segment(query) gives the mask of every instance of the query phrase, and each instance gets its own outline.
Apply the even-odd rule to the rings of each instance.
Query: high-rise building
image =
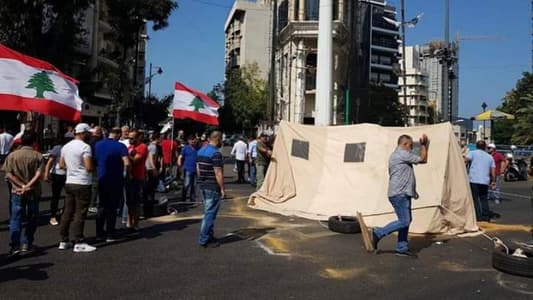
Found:
[[[406,52],[402,57],[406,59],[406,87],[404,88],[402,77],[398,81],[400,88],[398,91],[399,96],[399,102],[402,104],[407,105],[408,119],[408,125],[413,126],[428,124],[430,117],[428,110],[428,76],[422,68],[421,63],[420,46],[411,46],[405,48]]]
[[[458,90],[459,86],[458,73],[459,72],[458,55],[459,51],[457,42],[451,42],[447,48],[445,41],[433,41],[425,45],[420,46],[420,64],[422,71],[428,75],[428,96],[429,104],[435,114],[432,117],[435,122],[446,121],[453,121],[457,119],[459,107]]]
[[[257,64],[262,78],[266,80],[268,77],[270,65],[271,33],[271,5],[269,0],[250,1],[244,0],[236,0],[228,15],[225,25],[225,55],[226,75],[234,68],[238,68],[245,65]]]

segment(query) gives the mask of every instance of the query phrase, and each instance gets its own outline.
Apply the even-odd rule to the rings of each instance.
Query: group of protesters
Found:
[[[37,143],[37,136],[29,122],[23,131],[11,139],[0,134],[0,146],[10,201],[10,255],[34,250],[34,237],[38,222],[41,181],[49,182],[52,190],[49,225],[59,227],[59,238],[58,248],[62,250],[71,249],[75,252],[95,252],[97,243],[110,243],[117,239],[117,216],[124,226],[124,234],[137,234],[140,218],[153,216],[156,203],[156,190],[165,189],[165,181],[169,178],[173,180],[183,177],[182,202],[197,202],[196,185],[198,181],[204,204],[204,218],[199,239],[200,246],[205,247],[218,244],[213,234],[213,227],[220,202],[224,197],[223,162],[221,153],[222,135],[219,131],[213,131],[208,138],[204,135],[200,138],[197,134],[186,137],[181,129],[174,139],[171,133],[148,132],[123,126],[106,130],[93,124],[81,123],[69,128],[56,143],[47,140],[48,158],[44,158],[40,151],[41,143]],[[96,243],[89,244],[84,234],[85,220],[90,212],[96,215]],[[63,209],[58,209],[62,192],[65,196]]]

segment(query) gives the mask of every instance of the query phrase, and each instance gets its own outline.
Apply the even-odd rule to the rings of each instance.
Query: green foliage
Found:
[[[36,90],[36,98],[44,98],[44,92],[46,91],[50,92],[57,93],[54,88],[53,82],[45,71],[41,71],[41,72],[36,73],[29,79],[28,84],[25,88],[32,88]]]
[[[495,120],[493,124],[493,128],[492,133],[494,141],[497,145],[499,144],[508,145],[512,144],[511,138],[513,134],[514,128],[513,130],[514,120]]]
[[[522,77],[517,83],[514,89],[508,92],[504,98],[502,104],[499,108],[501,111],[515,115],[515,119],[512,123],[512,130],[511,143],[519,145],[526,145],[533,144],[533,73],[525,72]],[[503,130],[501,125],[506,123],[495,122],[495,131],[500,132]],[[511,130],[507,130],[507,134],[511,134]]]
[[[397,91],[388,87],[377,85],[370,85],[368,93],[369,94],[368,111],[366,118],[364,118],[363,122],[373,123],[385,126],[404,126],[402,105],[399,103]]]
[[[139,104],[140,107],[139,111],[142,113],[138,116],[143,120],[144,125],[148,128],[155,129],[161,127],[158,125],[168,119],[168,108],[172,103],[173,99],[173,95],[168,95],[160,99],[154,96],[150,96]]]
[[[0,43],[28,55],[34,56],[50,62],[65,72],[72,72],[72,62],[83,60],[80,55],[75,48],[83,44],[82,36],[85,32],[83,28],[84,18],[82,12],[90,6],[91,0],[74,0],[70,1],[56,0],[2,0],[0,7]]]
[[[266,82],[259,75],[259,69],[257,64],[252,64],[231,71],[224,85],[224,105],[221,111],[221,122],[224,129],[228,127],[234,127],[239,130],[250,129],[256,126],[261,119],[263,119],[266,111],[267,95]]]
[[[144,78],[137,78],[137,82],[127,73],[135,59],[135,49],[140,37],[141,30],[145,25],[145,21],[151,21],[153,30],[159,30],[168,26],[168,20],[173,10],[177,9],[177,2],[169,0],[114,0],[107,2],[108,9],[107,13],[112,32],[105,38],[107,39],[118,42],[118,47],[109,53],[109,58],[118,62],[118,68],[111,68],[106,70],[105,76],[115,80],[110,87],[111,94],[113,94],[115,101],[113,109],[124,118],[130,119],[137,115],[142,115],[142,96],[139,92],[144,81]]]

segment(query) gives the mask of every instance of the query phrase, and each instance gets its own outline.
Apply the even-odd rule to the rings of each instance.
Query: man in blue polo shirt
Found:
[[[199,239],[199,245],[205,248],[209,246],[216,247],[220,245],[214,235],[214,223],[220,206],[220,202],[224,197],[224,186],[223,163],[222,155],[219,149],[221,145],[221,139],[222,135],[220,131],[212,131],[209,140],[211,142],[199,150],[197,157],[197,169],[199,177],[198,181],[203,198],[204,204],[204,217],[201,225],[201,229]]]
[[[469,152],[465,158],[466,161],[470,162],[469,176],[472,195],[476,212],[477,221],[489,221],[493,214],[490,210],[488,202],[488,195],[489,185],[493,190],[496,185],[496,166],[493,157],[486,152],[486,142],[481,140],[476,143],[476,150]]]
[[[124,170],[130,167],[130,163],[126,146],[118,141],[121,133],[121,129],[117,127],[112,129],[108,138],[96,143],[95,150],[97,165],[98,193],[100,198],[96,220],[96,227],[97,239],[109,242],[113,241],[115,230],[115,225],[118,207],[120,200],[123,196],[124,184]],[[104,232],[104,225],[106,225],[106,229]]]
[[[189,135],[187,141],[189,142],[182,149],[178,159],[178,166],[183,169],[184,180],[182,192],[182,201],[187,201],[187,195],[189,194],[191,203],[196,201],[195,187],[196,173],[196,168],[197,152],[196,147],[197,143],[197,139],[195,135]]]

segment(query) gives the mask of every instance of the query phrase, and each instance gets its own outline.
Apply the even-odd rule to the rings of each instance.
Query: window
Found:
[[[349,144],[346,144],[345,148],[344,157],[344,162],[364,162],[366,146],[366,143],[353,143]]]
[[[291,154],[292,156],[302,158],[308,160],[309,158],[309,142],[307,141],[303,141],[295,139],[292,140]]]
[[[309,20],[318,21],[319,13],[319,0],[305,0],[305,8],[306,20]]]

